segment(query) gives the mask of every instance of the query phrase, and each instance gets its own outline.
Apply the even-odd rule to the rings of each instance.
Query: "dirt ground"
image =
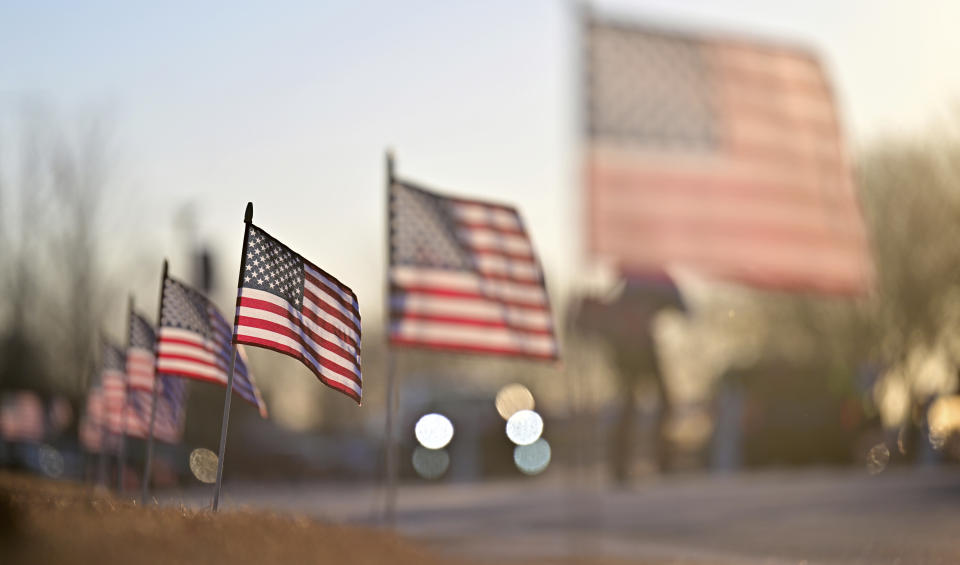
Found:
[[[231,511],[214,514],[208,511],[152,506],[144,508],[83,485],[52,481],[0,472],[0,562],[5,565],[34,564],[64,564],[79,565],[108,563],[139,564],[285,564],[289,563],[426,565],[458,563],[463,561],[438,554],[389,532],[377,529],[321,523],[303,516],[277,514],[259,511]],[[582,563],[613,565],[628,563],[603,559],[572,561],[536,561],[536,565],[570,565]]]

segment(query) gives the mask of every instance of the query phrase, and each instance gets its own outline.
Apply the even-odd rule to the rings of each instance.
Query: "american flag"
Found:
[[[127,391],[125,367],[125,356],[122,348],[104,339],[102,346],[100,382],[103,390],[105,416],[108,430],[111,434],[117,435],[123,432],[123,416]]]
[[[17,391],[0,395],[0,439],[12,442],[42,442],[45,435],[45,412],[42,400],[36,393],[28,391]]]
[[[103,449],[106,426],[106,415],[104,399],[104,392],[102,386],[97,385],[90,388],[88,392],[85,410],[79,429],[80,440],[85,449],[92,452],[99,452]]]
[[[558,358],[558,349],[544,277],[519,213],[512,207],[474,200],[446,197],[404,182],[394,181],[390,188],[389,218],[390,242],[390,344],[474,353],[484,353],[546,359]]]
[[[803,49],[760,42],[665,32],[629,25],[591,20],[585,28],[586,96],[586,171],[588,247],[592,257],[632,275],[661,277],[683,270],[763,288],[847,294],[864,293],[872,276],[868,245],[831,87],[816,57]]]
[[[152,393],[154,384],[154,364],[155,332],[151,324],[141,315],[131,310],[129,324],[129,338],[126,356],[126,365],[127,381],[129,389],[145,391]]]
[[[244,270],[238,293],[234,339],[236,343],[263,347],[298,358],[325,384],[361,403],[361,322],[357,299],[352,290],[256,226],[247,224]]]
[[[209,300],[199,292],[168,276],[164,281],[159,332],[157,367],[160,373],[226,385],[232,351],[231,328],[223,316]],[[234,392],[249,403],[257,407],[262,417],[267,417],[267,410],[242,353],[242,346],[237,346],[240,350],[235,369]]]

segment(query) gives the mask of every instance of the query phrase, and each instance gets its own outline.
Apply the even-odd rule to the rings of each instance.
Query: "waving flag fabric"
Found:
[[[247,224],[244,270],[237,301],[234,342],[267,348],[299,359],[325,384],[361,402],[361,325],[358,301],[352,290],[253,224]]]
[[[729,38],[692,35],[594,19],[585,28],[586,153],[585,157],[588,249],[592,257],[629,275],[660,278],[681,270],[762,288],[842,294],[860,294],[868,288],[873,274],[869,249],[831,86],[816,56],[792,46]]]
[[[518,212],[512,207],[480,201],[446,197],[408,183],[395,181],[390,188],[389,220],[390,238],[390,343],[399,346],[422,347],[453,351],[515,356],[551,360],[559,356],[544,278],[532,245]]]
[[[123,422],[123,416],[127,389],[125,367],[125,357],[123,349],[119,346],[104,340],[102,347],[100,380],[103,393],[103,399],[106,422],[108,431],[113,434],[122,434]]]
[[[130,311],[129,333],[130,332],[126,357],[126,364],[127,382],[130,389],[152,392],[154,384],[154,362],[155,332],[151,323],[138,313]]]
[[[231,328],[223,316],[205,296],[196,290],[168,276],[163,282],[164,287],[159,333],[157,367],[161,375],[171,375],[226,385],[232,351]],[[263,418],[267,416],[267,409],[245,360],[245,355],[241,354],[237,359],[235,368],[234,393],[256,407]]]

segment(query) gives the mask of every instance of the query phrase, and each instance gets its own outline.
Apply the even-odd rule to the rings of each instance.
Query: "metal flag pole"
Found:
[[[119,441],[118,462],[118,492],[122,493],[124,489],[126,458],[127,417],[129,398],[129,389],[128,385],[129,377],[127,373],[126,366],[127,351],[130,347],[131,333],[132,328],[131,323],[131,317],[134,310],[134,299],[132,293],[128,299],[127,329],[126,334],[126,347],[124,351],[124,385],[123,402],[121,416],[121,433]]]
[[[141,504],[145,504],[149,493],[154,447],[154,435],[159,386],[160,381],[157,369],[158,361],[159,337],[158,332],[155,336],[154,349],[154,362],[152,395],[150,421],[148,431],[146,459],[142,483]],[[162,317],[162,310],[165,286],[168,272],[168,261],[164,259],[163,264],[157,322],[157,333]]]
[[[385,364],[387,388],[385,434],[385,462],[386,488],[383,517],[385,524],[394,525],[395,515],[397,480],[397,447],[395,439],[395,426],[397,402],[398,397],[395,379],[395,360],[389,339],[391,319],[390,290],[390,264],[391,252],[390,211],[391,188],[394,181],[394,153],[388,149],[385,156],[385,232],[385,278],[384,301]]]
[[[212,506],[214,512],[218,512],[221,489],[223,465],[234,378],[235,364],[237,355],[236,334],[236,320],[233,329],[234,334],[230,367],[228,374],[226,393],[221,428],[221,432],[218,456],[218,461],[215,490]],[[241,254],[241,258],[238,281],[238,288],[242,287],[245,268],[245,263],[249,232],[253,217],[253,203],[248,202],[244,215],[245,229]]]

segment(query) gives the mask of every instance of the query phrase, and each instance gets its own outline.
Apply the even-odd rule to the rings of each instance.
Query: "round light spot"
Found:
[[[497,411],[504,420],[508,420],[515,412],[522,410],[533,410],[535,405],[534,398],[528,388],[521,384],[514,383],[503,387],[497,394],[495,402]]]
[[[43,445],[39,447],[38,458],[38,464],[42,473],[48,477],[55,478],[62,476],[64,469],[64,460],[62,454],[52,446],[47,445]]]
[[[428,449],[422,446],[418,446],[414,451],[412,457],[412,464],[418,475],[425,479],[437,479],[443,476],[449,467],[450,459],[448,453],[442,449]]]
[[[190,453],[189,460],[189,466],[192,473],[198,480],[204,483],[211,484],[216,482],[216,474],[218,463],[218,456],[210,450],[205,448],[197,448]]]
[[[447,445],[452,439],[454,432],[454,428],[452,422],[446,417],[437,413],[433,413],[422,416],[415,425],[415,435],[417,440],[423,447],[434,450],[441,449]]]
[[[549,444],[545,439],[541,438],[528,445],[518,445],[514,451],[514,461],[518,469],[525,474],[530,475],[535,475],[544,471],[550,463],[551,457],[551,449]]]
[[[514,443],[521,446],[532,444],[541,436],[543,429],[543,422],[541,416],[537,413],[531,410],[521,410],[514,413],[508,420],[506,424],[506,433],[509,439]]]
[[[869,474],[876,475],[884,471],[890,459],[890,452],[886,445],[881,443],[871,448],[866,457],[866,467]]]

